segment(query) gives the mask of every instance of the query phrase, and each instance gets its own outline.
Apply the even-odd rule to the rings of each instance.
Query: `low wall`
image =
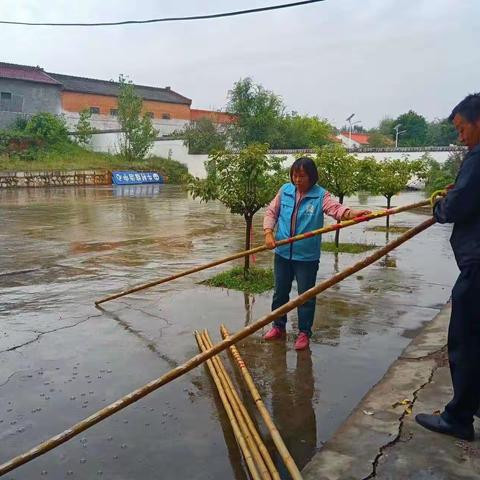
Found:
[[[111,185],[112,181],[111,172],[107,170],[85,170],[81,171],[43,171],[21,172],[0,172],[0,188],[21,187],[69,186],[102,185]]]

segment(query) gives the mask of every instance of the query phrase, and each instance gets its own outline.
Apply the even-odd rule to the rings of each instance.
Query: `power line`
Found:
[[[197,20],[202,20],[243,15],[281,9],[288,8],[321,2],[326,0],[305,0],[291,3],[257,8],[242,10],[221,13],[206,15],[202,15],[179,17],[171,17],[142,20],[129,20],[114,22],[84,23],[56,23],[50,22],[46,23],[38,22],[25,22],[0,20],[0,24],[18,25],[27,26],[46,26],[75,27],[88,27],[111,26],[157,23],[164,22],[186,21]]]

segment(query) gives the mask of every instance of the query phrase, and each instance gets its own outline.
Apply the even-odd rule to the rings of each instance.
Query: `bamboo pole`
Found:
[[[265,478],[271,478],[275,480],[280,480],[280,477],[273,461],[251,417],[239,396],[219,356],[212,357],[217,364],[217,371],[220,371],[227,385],[227,391],[230,391],[239,413],[243,416],[244,422],[254,441],[258,452],[261,457],[257,463],[265,475]],[[207,329],[204,332],[204,337],[207,347],[211,348],[214,346],[209,335]],[[265,468],[266,472],[262,469]]]
[[[230,345],[230,351],[239,369],[255,403],[269,431],[273,441],[281,457],[293,480],[302,480],[302,476],[295,462],[287,448],[266,407],[249,371],[244,362],[238,350],[235,345]],[[220,328],[223,339],[227,339],[231,336],[223,323]]]
[[[60,445],[104,419],[110,416],[142,398],[166,384],[185,374],[220,352],[257,331],[270,323],[275,319],[287,313],[320,293],[373,263],[400,245],[426,229],[436,222],[432,217],[409,230],[369,256],[316,285],[280,307],[265,315],[255,322],[245,327],[230,337],[216,344],[213,348],[196,355],[181,365],[173,369],[156,379],[128,394],[57,435],[34,447],[30,450],[0,465],[0,476],[22,465]]]
[[[253,480],[263,480],[258,471],[253,458],[251,450],[244,435],[245,427],[242,430],[234,413],[232,406],[229,402],[228,397],[214,365],[214,358],[207,360],[207,366],[213,379],[222,402],[233,429],[235,437],[241,450]],[[208,350],[208,348],[204,339],[199,332],[195,332],[195,336],[201,352]]]
[[[264,461],[260,453],[258,445],[246,420],[245,413],[241,411],[238,397],[234,393],[234,387],[227,381],[226,374],[220,365],[218,356],[215,356],[211,359],[222,386],[236,419],[250,452],[251,452],[255,465],[260,476],[264,480],[271,480],[271,477]],[[205,332],[200,333],[200,337],[207,351],[210,347]]]
[[[269,248],[264,245],[260,245],[249,250],[239,252],[231,255],[175,274],[127,289],[95,301],[95,305],[99,305],[105,302],[133,293],[158,285],[210,268],[214,267],[227,262],[264,251]],[[344,228],[360,223],[374,219],[392,215],[423,206],[430,205],[430,200],[414,203],[385,210],[374,212],[368,215],[360,216],[350,220],[346,220],[339,223],[332,224],[319,229],[276,242],[276,246],[280,246],[298,241],[318,235]]]

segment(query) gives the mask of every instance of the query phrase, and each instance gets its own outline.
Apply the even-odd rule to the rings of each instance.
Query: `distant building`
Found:
[[[50,76],[39,67],[33,67],[4,63],[0,63],[0,129],[7,127],[19,116],[27,116],[41,112],[50,112],[56,114],[62,113],[61,94],[62,84]]]
[[[118,103],[119,83],[115,81],[94,79],[47,72],[41,68],[0,62],[0,128],[4,128],[11,124],[18,115],[26,117],[39,112],[47,112],[64,115],[69,126],[73,129],[77,122],[81,111],[87,110],[91,112],[91,124],[98,130],[119,130],[118,116]],[[219,124],[233,122],[233,117],[223,112],[191,109],[192,100],[176,92],[169,87],[158,87],[135,85],[136,93],[143,98],[143,109],[152,119],[154,127],[162,136],[182,128],[185,124],[206,117]]]
[[[340,140],[345,147],[350,148],[357,148],[364,147],[368,146],[369,142],[368,134],[362,133],[353,133],[355,132],[350,133],[345,131],[338,134],[336,138]]]

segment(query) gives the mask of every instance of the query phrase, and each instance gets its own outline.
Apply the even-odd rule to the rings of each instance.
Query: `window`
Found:
[[[112,116],[116,116],[114,117],[118,116],[118,109],[110,109],[110,115]]]
[[[168,113],[163,113],[162,115],[162,119],[171,119],[171,115]]]
[[[19,112],[23,112],[23,96],[19,95],[12,94],[11,92],[0,92],[0,111]]]
[[[150,118],[153,119],[154,117],[154,113],[152,112],[146,112],[146,114],[145,115]]]
[[[90,113],[93,114],[100,114],[100,107],[90,107]]]

